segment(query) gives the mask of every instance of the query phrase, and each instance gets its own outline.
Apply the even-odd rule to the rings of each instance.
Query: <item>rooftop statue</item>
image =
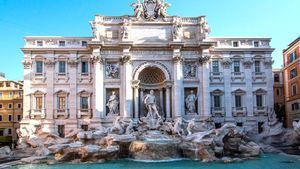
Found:
[[[142,2],[139,0],[137,0],[137,2],[130,5],[134,8],[134,16],[138,19],[136,20],[145,19],[151,21],[152,21],[158,18],[163,18],[163,19],[167,17],[167,8],[171,6],[171,4],[167,3],[163,0],[143,0],[143,2]]]

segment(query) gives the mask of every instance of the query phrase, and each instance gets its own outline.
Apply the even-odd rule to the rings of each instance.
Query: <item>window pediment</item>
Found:
[[[267,94],[267,91],[261,88],[259,89],[255,90],[257,91],[252,92],[256,95],[262,94],[263,95]]]
[[[215,96],[219,95],[223,95],[224,93],[222,90],[218,89],[215,90],[210,93]]]

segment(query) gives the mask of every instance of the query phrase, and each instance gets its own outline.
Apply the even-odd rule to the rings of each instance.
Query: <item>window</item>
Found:
[[[292,96],[298,95],[297,94],[297,84],[293,84],[292,87]]]
[[[12,130],[10,129],[8,129],[8,135],[11,135],[12,134]]]
[[[62,139],[65,135],[65,126],[63,125],[58,125],[58,131],[59,137],[62,137]]]
[[[41,46],[39,47],[43,46],[43,41],[37,41],[37,46]]]
[[[66,108],[66,97],[58,97],[58,109],[61,110],[65,110]]]
[[[3,119],[1,114],[0,117],[0,121],[4,120]]]
[[[89,107],[88,101],[88,97],[81,97],[80,100],[80,108],[83,110],[87,110]]]
[[[292,111],[299,110],[299,103],[293,103],[292,106]]]
[[[0,82],[0,87],[4,87],[3,82]]]
[[[83,131],[88,131],[88,125],[81,125],[81,129],[85,130]]]
[[[213,73],[219,73],[219,62],[217,61],[213,61],[212,63],[212,67]]]
[[[276,95],[279,96],[281,95],[281,93],[280,89],[276,89]]]
[[[8,117],[8,121],[11,122],[12,120],[12,115],[9,115]]]
[[[257,73],[261,72],[260,67],[260,61],[255,61],[255,72]]]
[[[254,47],[259,47],[259,42],[258,41],[254,41]]]
[[[239,45],[240,44],[236,41],[234,42],[233,43],[233,47],[238,47]]]
[[[3,136],[4,134],[4,133],[3,129],[0,129],[0,136]]]
[[[289,55],[290,61],[290,63],[296,60],[297,58],[296,52],[294,52]]]
[[[87,41],[82,41],[82,47],[86,47],[87,45]]]
[[[12,98],[13,97],[13,93],[11,92],[9,92],[9,98]]]
[[[238,95],[236,95],[235,98],[235,105],[237,108],[241,108],[242,106],[242,96]]]
[[[21,115],[17,115],[17,120],[20,121],[21,121]]]
[[[11,109],[13,108],[13,106],[10,102],[10,104],[8,104],[8,108]]]
[[[81,73],[86,74],[84,73],[88,73],[89,69],[88,71],[88,62],[86,61],[82,61],[81,64]]]
[[[10,85],[11,87],[10,82],[6,82],[6,87],[10,87]]]
[[[234,61],[233,63],[234,67],[234,71],[235,73],[239,73],[240,71],[240,61]]]
[[[278,74],[275,74],[274,77],[274,82],[280,82],[280,79]]]
[[[36,64],[36,73],[43,73],[43,62],[41,61],[37,61]]]
[[[3,107],[2,103],[1,105],[0,103],[0,109],[4,108]]]
[[[0,98],[4,97],[3,96],[3,93],[0,93]]]
[[[296,77],[297,75],[297,69],[295,68],[291,70],[290,75],[290,79],[292,79]]]
[[[221,108],[221,97],[219,96],[214,96],[214,108]]]
[[[59,46],[61,47],[65,47],[65,41],[59,41]]]
[[[19,110],[20,109],[22,108],[22,104],[19,103],[17,106]]]
[[[36,97],[36,110],[42,110],[43,106],[43,98],[41,97]]]
[[[263,99],[262,95],[256,95],[256,106],[259,107],[263,107]]]
[[[18,92],[18,96],[21,97],[23,96],[22,92]]]
[[[59,73],[62,74],[66,73],[66,62],[64,61],[59,61],[59,65],[58,63],[59,69]]]

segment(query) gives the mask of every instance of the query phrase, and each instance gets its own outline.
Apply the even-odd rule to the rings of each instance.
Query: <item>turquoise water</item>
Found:
[[[263,155],[256,160],[251,160],[238,163],[232,163],[228,164],[220,163],[202,163],[199,161],[182,160],[180,161],[167,162],[153,163],[137,162],[126,160],[113,161],[100,164],[70,164],[48,165],[27,165],[23,166],[13,167],[10,169],[151,169],[155,168],[160,169],[300,169],[300,157],[298,158],[293,157],[289,156],[270,154]]]

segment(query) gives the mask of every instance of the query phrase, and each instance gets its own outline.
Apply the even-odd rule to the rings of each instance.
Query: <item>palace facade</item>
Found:
[[[157,1],[148,0],[142,3],[137,3],[132,5],[135,11],[134,16],[125,16],[115,17],[96,15],[94,20],[90,22],[94,37],[25,37],[25,45],[22,49],[24,56],[24,108],[22,126],[40,126],[43,130],[64,136],[70,129],[79,128],[86,130],[93,127],[111,125],[117,116],[129,119],[137,120],[147,115],[144,98],[153,89],[159,113],[164,119],[169,120],[180,117],[199,121],[211,118],[217,127],[229,121],[241,126],[257,126],[258,130],[268,118],[268,114],[273,112],[273,97],[272,54],[273,50],[270,46],[271,38],[234,38],[226,37],[218,38],[209,36],[210,29],[204,16],[196,17],[188,17],[166,16],[167,4],[161,4]]]

